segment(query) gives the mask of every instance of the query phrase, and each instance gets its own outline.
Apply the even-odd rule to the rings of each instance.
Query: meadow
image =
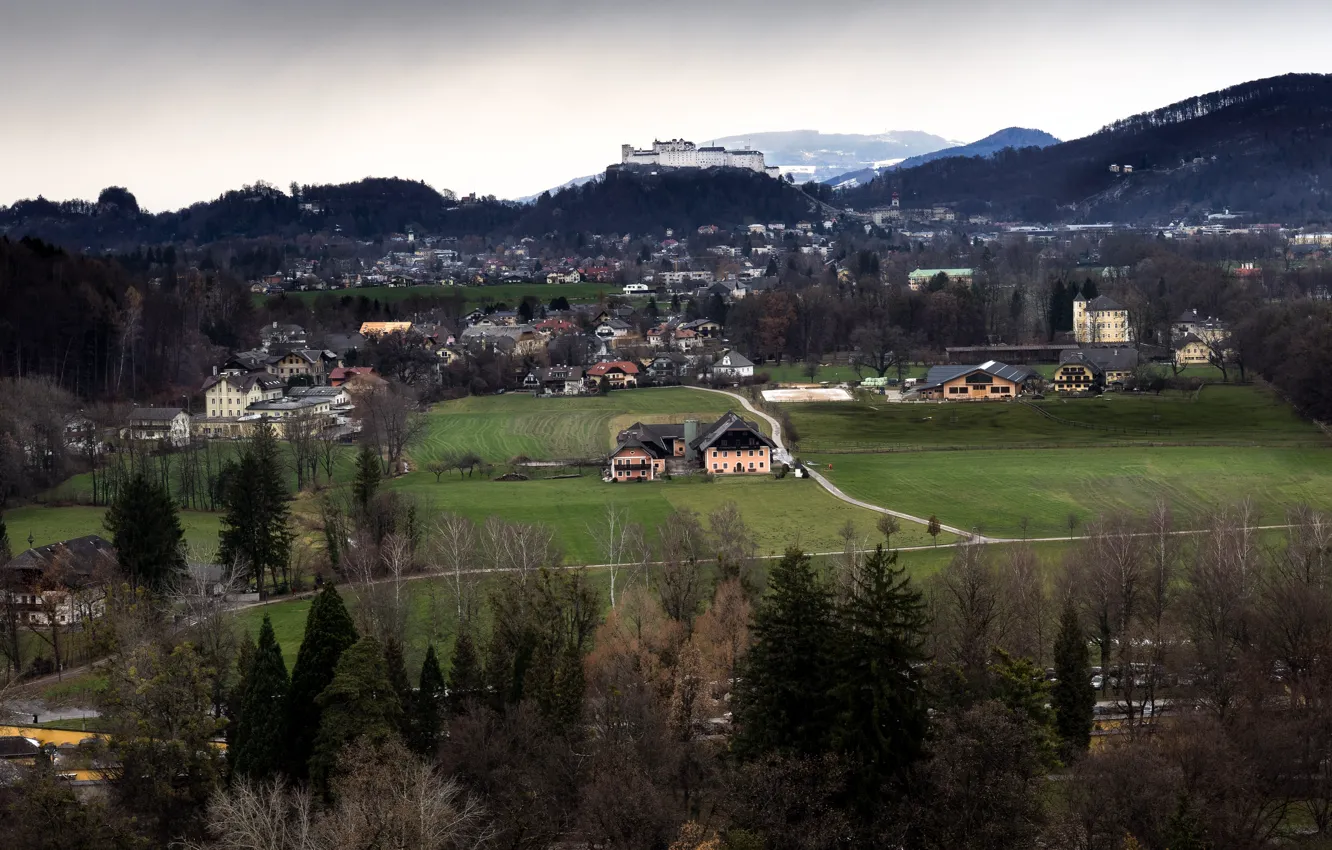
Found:
[[[526,297],[532,297],[544,305],[558,297],[564,297],[572,303],[594,303],[611,295],[621,295],[621,287],[611,284],[585,282],[576,284],[513,283],[484,286],[445,286],[433,285],[389,287],[385,286],[317,291],[291,292],[275,295],[255,294],[255,306],[262,306],[270,300],[295,299],[308,303],[327,297],[335,299],[350,298],[365,298],[383,303],[393,303],[416,297],[451,299],[461,296],[467,305],[473,307],[502,303],[513,309]]]
[[[605,396],[539,398],[523,393],[470,397],[438,404],[430,410],[428,432],[410,451],[419,465],[451,453],[472,452],[495,464],[517,456],[548,460],[604,456],[613,445],[614,434],[637,421],[652,423],[698,418],[704,422],[713,421],[736,404],[725,396],[679,388],[611,392]]]
[[[1029,520],[1028,534],[1033,537],[1069,535],[1068,516],[1076,515],[1079,528],[1098,514],[1121,511],[1147,513],[1161,498],[1168,502],[1180,527],[1197,527],[1207,512],[1251,498],[1267,523],[1281,523],[1284,510],[1302,502],[1324,510],[1332,508],[1332,453],[1327,448],[1227,447],[1089,448],[1077,449],[949,451],[876,454],[808,455],[804,460],[833,466],[824,474],[849,495],[919,515],[936,514],[943,522],[992,536],[1021,537],[1023,517]]]
[[[694,417],[708,423],[736,404],[725,396],[682,388],[614,392],[606,396],[542,399],[519,393],[469,398],[435,405],[428,415],[426,435],[409,449],[413,471],[384,482],[384,487],[413,495],[429,515],[450,510],[482,522],[491,515],[510,521],[549,523],[568,563],[596,563],[603,560],[589,534],[609,503],[623,506],[630,521],[642,523],[653,540],[656,528],[676,509],[691,509],[703,516],[732,500],[739,507],[763,554],[776,554],[795,541],[814,552],[841,549],[840,531],[849,519],[863,539],[875,536],[876,513],[840,503],[810,480],[767,476],[709,481],[698,475],[651,483],[607,484],[600,480],[598,468],[584,468],[584,476],[498,482],[478,471],[467,477],[451,471],[438,478],[424,469],[426,463],[452,453],[474,452],[498,467],[521,455],[538,461],[605,456],[617,432],[635,421],[662,422]],[[31,532],[39,544],[102,531],[103,508],[28,506],[5,514],[16,546]],[[193,545],[215,545],[220,516],[212,513],[181,512],[187,540]],[[299,532],[312,538],[313,508],[308,498],[300,497],[293,511]],[[930,542],[923,527],[907,523],[899,544],[922,545]],[[79,494],[79,477],[57,488],[64,499]],[[349,458],[344,458],[334,479],[338,482],[350,481]]]
[[[1132,444],[1306,446],[1327,446],[1329,441],[1321,431],[1263,388],[1235,385],[1209,385],[1198,392],[1164,391],[1159,395],[1144,393],[1109,393],[1093,398],[1050,397],[1026,403],[889,403],[872,399],[854,402],[791,405],[790,416],[801,438],[798,448],[805,453],[824,454],[845,451],[885,451],[930,448],[972,448],[1096,446]]]

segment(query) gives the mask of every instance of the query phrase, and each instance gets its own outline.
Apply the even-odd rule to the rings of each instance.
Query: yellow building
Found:
[[[1128,310],[1117,302],[1106,296],[1098,296],[1090,301],[1080,294],[1073,302],[1073,326],[1076,341],[1081,344],[1124,344],[1132,341],[1132,331],[1130,326]]]
[[[233,373],[211,376],[202,387],[205,398],[205,417],[212,418],[238,416],[244,413],[249,404],[281,398],[283,394],[283,381],[266,373]]]
[[[1194,365],[1205,365],[1210,362],[1211,350],[1208,344],[1197,336],[1190,333],[1177,341],[1174,355],[1176,364],[1181,366]]]

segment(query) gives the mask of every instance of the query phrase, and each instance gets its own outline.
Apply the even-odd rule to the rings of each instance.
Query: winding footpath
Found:
[[[928,519],[876,505],[849,496],[820,473],[807,466],[804,470],[829,493],[836,498],[853,506],[928,526]],[[771,426],[773,440],[777,447],[775,458],[778,462],[793,464],[793,458],[783,441],[781,425],[778,420],[754,406],[748,399],[734,392],[704,387],[690,387],[697,390],[725,395],[739,402],[745,410],[767,422]],[[956,535],[963,541],[975,543],[1009,542],[1004,538],[991,538],[975,534],[966,530],[940,523],[940,529]]]

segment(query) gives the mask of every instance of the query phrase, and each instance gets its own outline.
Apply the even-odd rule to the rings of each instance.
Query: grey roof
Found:
[[[775,443],[763,433],[755,423],[747,422],[732,411],[728,411],[716,422],[709,426],[692,442],[691,446],[700,450],[705,450],[730,431],[739,430],[750,432],[761,442],[771,448],[775,447]]]
[[[256,383],[265,389],[274,389],[279,388],[284,384],[281,380],[265,372],[250,372],[244,373],[228,372],[218,375],[210,376],[203,385],[202,390],[205,391],[224,381],[239,391],[248,393]]]
[[[1100,311],[1123,310],[1127,309],[1109,296],[1099,295],[1087,302],[1087,309],[1090,311]]]
[[[741,368],[754,366],[754,363],[744,356],[733,350],[728,350],[719,357],[715,365],[725,368]]]
[[[1129,371],[1136,367],[1139,361],[1139,353],[1135,348],[1125,346],[1121,347],[1106,347],[1084,348],[1077,351],[1066,352],[1061,356],[1060,366],[1075,363],[1083,363],[1088,364],[1102,371]]]
[[[947,382],[962,376],[980,372],[1017,383],[1021,383],[1036,374],[1027,366],[1014,366],[991,360],[977,365],[943,365],[931,367],[928,372],[924,383],[918,386],[917,390],[933,389]]]
[[[20,736],[2,736],[0,740],[0,759],[8,759],[29,758],[35,756],[40,750],[40,745],[32,739]]]
[[[341,387],[318,386],[296,386],[287,390],[287,395],[292,398],[315,397],[332,399],[343,395],[345,391]]]
[[[39,573],[58,562],[77,576],[89,577],[99,564],[114,562],[115,551],[111,543],[98,535],[88,535],[81,537],[29,549],[17,555],[0,569],[22,572]]]
[[[131,411],[130,420],[136,421],[170,422],[183,412],[182,408],[168,407],[149,407],[147,408],[135,408]]]

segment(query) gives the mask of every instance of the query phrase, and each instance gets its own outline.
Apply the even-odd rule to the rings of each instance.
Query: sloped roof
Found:
[[[142,421],[169,422],[185,411],[179,408],[169,407],[149,407],[147,408],[134,408],[129,417],[131,421]]]
[[[1017,383],[1021,383],[1036,374],[1027,366],[1014,366],[991,360],[977,365],[945,365],[930,367],[924,383],[918,386],[917,390],[933,389],[951,380],[978,372],[983,372],[989,375]]]
[[[1087,302],[1087,311],[1119,311],[1127,309],[1109,296],[1099,295]]]
[[[733,350],[728,350],[721,355],[715,363],[725,368],[741,368],[754,366],[754,363],[744,356]]]
[[[1079,363],[1089,364],[1102,371],[1130,371],[1138,365],[1140,358],[1139,352],[1135,348],[1124,346],[1116,347],[1101,347],[1085,348],[1074,351],[1066,352],[1061,356],[1060,365]]]
[[[12,558],[9,563],[0,568],[20,572],[39,573],[58,563],[69,570],[76,576],[85,578],[91,575],[99,564],[115,562],[115,551],[110,542],[95,534],[28,549]]]
[[[716,422],[704,429],[696,439],[691,443],[691,447],[701,450],[705,450],[711,446],[729,431],[740,430],[750,432],[761,442],[770,448],[775,447],[775,443],[761,431],[755,423],[747,422],[732,411],[728,411]]]

